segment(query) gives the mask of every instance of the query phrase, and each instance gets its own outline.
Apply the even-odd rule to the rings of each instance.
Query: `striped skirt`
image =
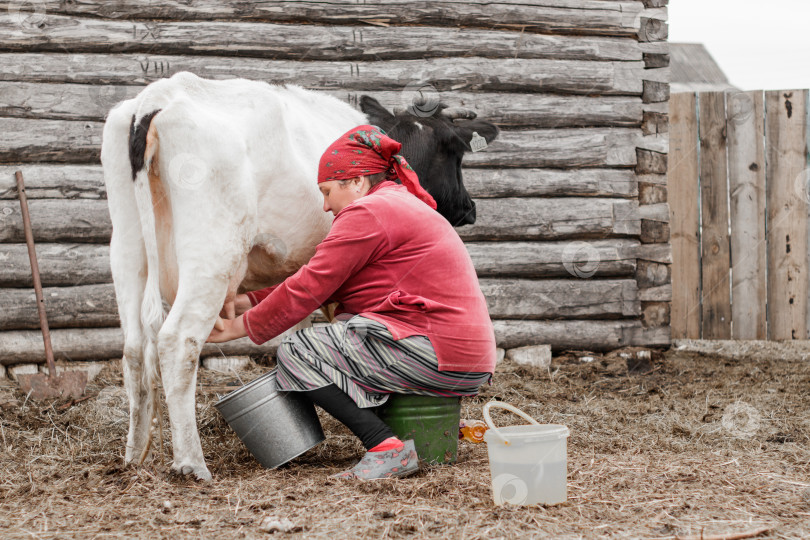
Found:
[[[389,393],[397,393],[447,397],[476,395],[479,387],[491,380],[491,373],[439,371],[436,354],[428,338],[424,336],[413,336],[396,341],[382,323],[360,316],[354,316],[349,319],[339,320],[330,325],[307,328],[296,332],[284,339],[277,352],[277,383],[279,389],[290,391],[307,391],[334,384],[343,390],[362,408],[374,407],[384,404]]]

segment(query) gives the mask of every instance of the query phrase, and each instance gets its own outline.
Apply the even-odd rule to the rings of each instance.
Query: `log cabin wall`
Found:
[[[668,345],[671,283],[667,195],[668,99],[667,0],[620,1],[600,0],[444,1],[246,2],[203,0],[0,2],[0,325],[0,364],[41,361],[43,354],[13,172],[20,168],[25,177],[56,357],[78,360],[121,357],[121,338],[108,261],[110,226],[99,156],[104,116],[116,102],[136,95],[147,83],[186,70],[211,79],[241,77],[322,90],[354,104],[366,92],[387,106],[406,105],[414,87],[430,85],[446,104],[470,107],[503,129],[499,139],[484,150],[464,157],[464,181],[477,203],[477,224],[457,229],[473,257],[495,326],[499,347],[551,344],[554,349],[610,350],[625,345]],[[244,342],[225,352],[256,352]]]

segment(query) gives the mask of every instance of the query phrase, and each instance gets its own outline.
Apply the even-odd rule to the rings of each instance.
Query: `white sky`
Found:
[[[669,18],[669,41],[675,42],[703,43],[733,85],[745,90],[766,89],[810,89],[810,0],[670,0],[668,8]]]

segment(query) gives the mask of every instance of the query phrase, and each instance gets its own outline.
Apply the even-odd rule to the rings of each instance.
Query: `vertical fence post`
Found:
[[[670,215],[672,258],[671,280],[673,285],[671,315],[671,338],[676,339],[700,339],[700,260],[698,188],[698,127],[696,111],[696,97],[694,93],[678,93],[671,96],[670,105],[670,142],[667,187]]]
[[[766,340],[766,271],[765,205],[764,104],[762,91],[730,93],[727,97],[728,136],[728,155],[730,207],[732,289],[732,338],[746,340]]]
[[[806,143],[807,129],[806,108],[807,90],[769,91],[765,93],[766,111],[767,199],[768,279],[768,338],[774,340],[804,339],[807,334],[808,255],[807,240],[807,193],[805,182],[807,163]]]
[[[701,220],[702,320],[702,339],[731,339],[731,315],[729,275],[730,269],[728,219],[728,205],[725,92],[707,92],[699,94],[700,167]]]

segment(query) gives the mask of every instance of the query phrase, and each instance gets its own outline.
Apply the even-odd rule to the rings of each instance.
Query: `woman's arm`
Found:
[[[317,246],[315,254],[310,261],[276,288],[258,304],[243,315],[243,324],[251,340],[258,344],[263,343],[295,325],[327,301],[343,283],[389,248],[387,233],[373,214],[361,205],[345,208],[336,218],[326,239]]]

